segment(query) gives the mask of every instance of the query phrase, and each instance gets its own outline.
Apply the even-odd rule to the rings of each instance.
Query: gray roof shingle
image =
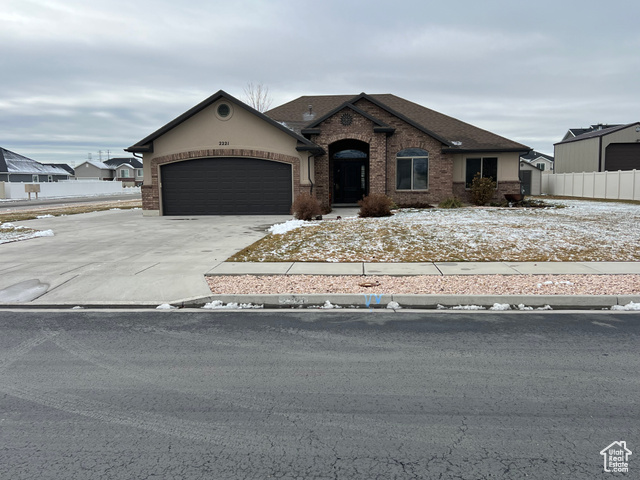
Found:
[[[425,107],[392,94],[376,94],[368,95],[363,93],[359,95],[338,95],[304,96],[265,112],[266,115],[298,132],[315,124],[326,115],[342,106],[346,107],[363,99],[369,100],[390,113],[418,128],[441,141],[447,150],[473,151],[530,151],[529,147]]]

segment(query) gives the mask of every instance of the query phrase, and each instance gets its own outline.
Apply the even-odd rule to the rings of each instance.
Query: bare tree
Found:
[[[272,103],[272,99],[269,93],[269,88],[261,83],[259,84],[255,84],[250,81],[244,89],[245,100],[247,104],[260,112],[264,112],[269,109]]]

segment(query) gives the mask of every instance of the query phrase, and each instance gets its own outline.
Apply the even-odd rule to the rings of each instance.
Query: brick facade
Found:
[[[325,204],[331,204],[333,183],[331,166],[334,162],[329,157],[332,144],[341,140],[356,140],[369,144],[369,193],[380,193],[388,195],[398,204],[435,203],[453,195],[453,155],[441,153],[444,144],[374,104],[364,99],[355,104],[358,108],[395,129],[393,134],[374,132],[374,123],[367,118],[345,107],[318,125],[321,133],[311,135],[310,140],[324,149],[326,154],[315,158],[316,196]],[[396,154],[405,148],[420,148],[429,152],[428,181],[428,190],[410,191],[396,189]],[[341,116],[345,113],[349,113],[353,119],[350,125],[342,125]]]
[[[202,158],[225,157],[241,157],[254,158],[285,163],[292,165],[293,193],[293,197],[301,193],[300,176],[300,159],[297,157],[281,154],[259,150],[241,149],[206,149],[204,150],[196,150],[161,156],[152,159],[150,163],[151,173],[151,185],[142,185],[142,196],[143,210],[151,210],[160,211],[161,202],[159,184],[160,166],[166,164]],[[302,190],[307,191],[306,185]]]

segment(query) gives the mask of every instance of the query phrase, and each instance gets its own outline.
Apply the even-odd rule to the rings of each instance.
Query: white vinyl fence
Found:
[[[140,195],[141,190],[140,187],[125,187],[121,181],[102,181],[98,180],[78,181],[71,180],[67,181],[36,183],[40,186],[40,192],[37,198],[69,197],[83,197],[103,195],[129,194],[134,195]],[[25,183],[9,182],[0,182],[0,199],[28,199],[29,195],[25,190]],[[33,192],[30,197],[35,200],[35,195]]]
[[[567,196],[587,198],[630,200],[640,200],[640,171],[636,170],[629,171],[568,173],[558,174],[542,174],[542,193],[550,195]]]

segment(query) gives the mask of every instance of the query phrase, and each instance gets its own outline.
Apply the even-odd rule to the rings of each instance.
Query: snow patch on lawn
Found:
[[[280,235],[304,226],[313,226],[317,225],[317,224],[302,220],[290,220],[284,223],[273,225],[268,229],[269,233],[276,235]]]

